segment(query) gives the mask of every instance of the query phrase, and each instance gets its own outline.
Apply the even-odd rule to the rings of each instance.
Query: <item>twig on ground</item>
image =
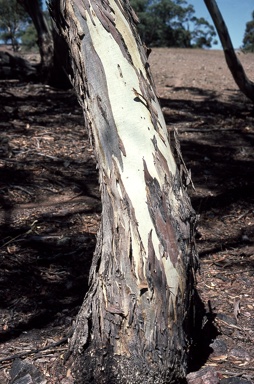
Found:
[[[24,233],[20,234],[6,242],[0,247],[0,249],[13,242],[19,238],[28,234],[32,232],[35,228],[36,223],[38,223],[38,220],[35,220],[31,225],[30,229]]]
[[[67,342],[73,331],[74,330],[71,330],[68,335],[57,342],[53,343],[50,344],[44,347],[40,348],[31,349],[31,350],[19,353],[14,354],[1,359],[0,358],[0,363],[6,362],[7,361],[14,360],[18,358],[20,358],[33,354],[51,349],[56,347],[62,344]]]
[[[254,269],[243,269],[245,270],[227,271],[216,271],[216,274],[219,274],[217,273],[227,275],[236,274],[238,275],[245,272],[253,272],[254,270]]]
[[[18,189],[30,195],[31,196],[33,196],[33,193],[32,193],[23,187],[15,185],[14,185],[9,186],[15,188],[13,189]]]
[[[234,377],[240,377],[248,379],[253,379],[254,377],[254,375],[250,375],[246,374],[246,370],[254,371],[254,369],[252,368],[244,368],[244,371],[243,371],[236,373],[238,372],[226,371],[228,370],[224,371],[217,371],[222,375]],[[236,367],[234,368],[238,369],[240,368]]]

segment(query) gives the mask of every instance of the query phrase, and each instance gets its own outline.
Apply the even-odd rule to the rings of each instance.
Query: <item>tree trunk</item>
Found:
[[[70,342],[70,350],[73,354],[77,383],[157,383],[180,382],[186,373],[189,342],[187,334],[192,321],[195,260],[195,249],[193,241],[193,230],[195,215],[179,175],[170,147],[169,136],[153,85],[145,51],[136,32],[135,24],[137,19],[128,2],[123,0],[89,1],[73,0],[51,0],[51,13],[68,44],[71,52],[73,71],[72,81],[76,89],[98,162],[102,204],[102,218],[90,274],[90,287],[77,319],[73,336]]]
[[[226,61],[229,69],[237,85],[242,93],[254,103],[254,83],[249,80],[239,60],[236,55],[225,23],[215,0],[204,0],[207,8],[212,18],[221,42],[223,48]]]

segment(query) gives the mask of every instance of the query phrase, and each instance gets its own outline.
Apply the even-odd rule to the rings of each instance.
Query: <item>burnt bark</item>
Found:
[[[233,47],[228,30],[221,13],[219,9],[215,0],[204,0],[207,8],[212,18],[221,42],[223,48],[226,61],[229,69],[233,77],[235,82],[243,94],[253,102],[254,102],[254,83],[250,80],[248,78],[241,63],[236,54]]]
[[[50,11],[59,29],[69,45],[72,59],[71,79],[84,112],[85,124],[88,129],[98,164],[102,203],[102,219],[90,273],[90,287],[76,321],[74,333],[69,345],[77,383],[180,383],[186,373],[193,316],[194,279],[196,264],[196,255],[193,237],[195,215],[173,158],[166,126],[156,95],[145,51],[137,34],[135,26],[137,19],[127,0],[93,1],[68,0],[64,1],[52,0]]]

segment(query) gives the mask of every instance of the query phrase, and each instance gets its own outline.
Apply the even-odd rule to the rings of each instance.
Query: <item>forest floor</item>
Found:
[[[95,161],[83,123],[82,113],[73,92],[60,91],[45,85],[21,82],[17,80],[0,80],[0,87],[0,284],[0,383],[10,383],[10,369],[16,355],[32,363],[43,374],[45,383],[72,383],[71,374],[63,365],[68,336],[87,289],[87,280],[98,228],[101,208]],[[169,131],[177,130],[187,168],[191,169],[195,190],[190,188],[189,193],[198,216],[197,243],[200,259],[200,269],[197,275],[198,291],[204,303],[207,313],[203,320],[202,341],[191,368],[196,370],[203,366],[214,367],[221,379],[231,378],[254,380],[254,149],[254,107],[238,90],[225,63],[223,52],[217,51],[167,49],[154,49],[149,58],[158,93]],[[239,57],[250,79],[254,79],[253,55],[240,53]]]

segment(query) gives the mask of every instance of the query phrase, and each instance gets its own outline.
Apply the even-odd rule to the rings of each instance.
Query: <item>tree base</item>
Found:
[[[165,371],[165,361],[163,365],[161,361],[153,362],[152,360],[149,365],[145,362],[140,360],[140,356],[136,356],[129,357],[113,355],[113,353],[105,350],[96,350],[85,350],[85,353],[75,357],[75,364],[73,370],[76,384],[145,384],[143,383],[152,384],[182,384],[186,383],[185,363],[179,363],[182,354],[180,351],[179,356],[175,356],[175,359],[169,358],[173,364]]]

